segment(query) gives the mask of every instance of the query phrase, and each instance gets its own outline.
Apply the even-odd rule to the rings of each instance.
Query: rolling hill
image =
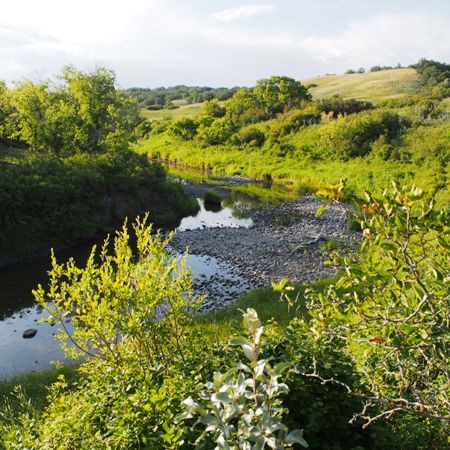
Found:
[[[316,99],[338,95],[344,98],[354,98],[360,100],[365,100],[377,103],[385,99],[402,97],[413,92],[418,88],[419,76],[415,69],[409,68],[402,68],[373,72],[322,76],[301,80],[305,86],[313,85],[309,90]]]

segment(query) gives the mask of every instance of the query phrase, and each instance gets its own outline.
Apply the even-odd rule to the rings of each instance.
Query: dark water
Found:
[[[64,360],[64,355],[54,336],[57,330],[49,324],[40,322],[48,315],[35,304],[31,291],[40,283],[45,287],[47,283],[47,272],[50,268],[50,254],[4,269],[0,269],[0,379],[22,372],[41,369],[49,367],[52,360]],[[179,226],[179,230],[213,227],[226,227],[251,226],[251,220],[238,218],[231,207],[224,207],[218,211],[206,210],[203,201],[199,200],[200,210],[197,215],[184,218]],[[225,278],[232,275],[225,264],[211,257],[199,255],[188,255],[188,263],[195,279],[204,281],[218,274]],[[59,263],[66,261],[73,256],[79,266],[84,266],[92,246],[91,242],[64,250],[55,252]],[[31,339],[22,338],[23,331],[30,328],[37,329],[37,334]]]

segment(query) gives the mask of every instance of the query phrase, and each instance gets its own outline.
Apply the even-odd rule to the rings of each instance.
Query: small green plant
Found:
[[[247,360],[247,364],[240,362],[236,367],[225,373],[215,372],[213,381],[204,384],[199,403],[189,397],[183,403],[186,411],[180,416],[185,419],[198,417],[197,423],[206,427],[196,442],[211,434],[217,449],[281,449],[290,448],[297,443],[304,447],[308,446],[300,430],[289,431],[282,421],[282,416],[288,412],[281,404],[280,396],[288,392],[287,384],[278,382],[282,372],[287,368],[287,364],[279,364],[272,367],[267,359],[260,358],[261,339],[264,329],[255,310],[249,307],[243,315],[243,324],[249,337],[238,337],[231,340],[230,345],[240,345]]]
[[[37,302],[50,313],[49,321],[62,326],[58,335],[69,356],[75,357],[89,355],[94,358],[102,360],[104,364],[114,368],[133,365],[144,373],[154,370],[156,366],[167,367],[179,358],[184,359],[185,330],[199,304],[199,300],[194,298],[191,273],[186,267],[185,259],[173,258],[164,250],[172,235],[163,240],[158,233],[154,236],[145,216],[141,221],[138,217],[133,226],[137,249],[137,256],[133,252],[126,223],[116,235],[113,254],[108,254],[109,243],[106,239],[97,257],[95,245],[84,269],[77,267],[74,260],[70,259],[65,265],[59,265],[53,254],[48,292],[40,285],[33,293]],[[66,323],[70,318],[74,331],[69,330]],[[66,344],[68,337],[71,345]]]

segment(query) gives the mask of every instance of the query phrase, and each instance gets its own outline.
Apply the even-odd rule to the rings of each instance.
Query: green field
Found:
[[[146,119],[151,120],[160,120],[165,119],[169,120],[176,119],[180,117],[186,117],[195,118],[200,114],[201,110],[201,103],[197,103],[193,104],[185,104],[173,109],[149,110],[141,107],[140,111],[141,115]]]
[[[318,85],[309,89],[314,98],[319,99],[336,95],[346,98],[352,98],[369,101],[376,103],[387,99],[398,98],[411,93],[417,88],[418,82],[418,75],[415,69],[409,68],[386,70],[374,72],[339,75],[333,75],[323,76],[302,80],[302,83],[307,86],[313,84]]]

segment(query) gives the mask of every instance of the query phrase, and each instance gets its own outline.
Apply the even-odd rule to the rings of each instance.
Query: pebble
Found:
[[[178,231],[169,246],[177,252],[184,252],[188,246],[191,254],[214,257],[225,266],[224,275],[217,273],[201,282],[201,286],[207,288],[209,293],[201,309],[203,311],[227,306],[248,291],[258,287],[268,286],[272,282],[286,278],[292,283],[315,280],[333,275],[336,269],[322,264],[329,257],[321,248],[322,244],[329,240],[335,241],[346,247],[353,247],[361,240],[361,235],[349,229],[349,211],[347,206],[340,204],[330,205],[321,217],[316,217],[315,213],[322,202],[313,196],[305,196],[296,201],[286,202],[280,205],[260,206],[247,211],[254,224],[251,228],[212,228]]]

